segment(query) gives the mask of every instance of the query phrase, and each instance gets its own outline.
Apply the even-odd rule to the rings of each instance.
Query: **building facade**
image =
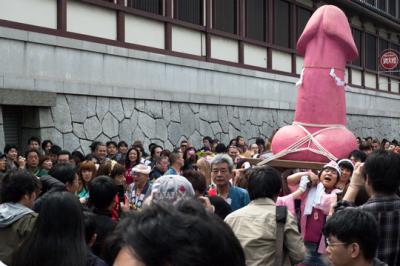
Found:
[[[348,127],[358,135],[392,139],[400,136],[400,101],[398,68],[389,73],[380,70],[377,58],[386,49],[400,50],[400,1],[384,0],[355,1],[269,0],[58,0],[0,0],[0,149],[7,143],[17,143],[22,149],[27,139],[33,134],[52,141],[69,150],[80,150],[87,153],[92,140],[124,140],[130,143],[137,139],[143,140],[145,145],[154,141],[170,149],[182,139],[186,139],[199,146],[202,137],[208,135],[218,138],[225,143],[237,135],[242,135],[251,140],[259,136],[270,136],[275,129],[292,122],[297,94],[295,84],[302,69],[302,58],[295,53],[296,42],[313,11],[322,4],[334,4],[343,9],[349,20],[361,57],[347,65],[346,80],[349,85],[346,92]]]

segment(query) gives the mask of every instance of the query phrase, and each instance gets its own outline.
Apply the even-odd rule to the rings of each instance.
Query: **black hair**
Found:
[[[7,202],[11,202],[15,203],[20,201],[24,195],[30,195],[34,192],[39,190],[39,180],[34,176],[25,171],[21,170],[12,170],[5,175],[2,180],[0,187],[0,202],[3,203]]]
[[[227,147],[224,145],[226,144],[220,143],[216,145],[215,149],[215,153],[226,153],[227,151]]]
[[[155,203],[139,212],[128,214],[117,226],[113,238],[108,244],[111,258],[115,258],[122,247],[127,247],[134,252],[134,257],[148,266],[171,265],[187,265],[189,261],[191,266],[197,266],[203,265],[214,266],[240,266],[245,265],[245,259],[242,247],[229,226],[220,219],[213,215],[207,213],[201,205],[192,201],[191,203],[185,203],[177,210],[172,205],[168,205],[161,203]]]
[[[39,158],[41,157],[41,155],[38,150],[34,149],[30,149],[26,151],[25,154],[25,158],[27,158],[30,153],[36,153]]]
[[[349,158],[353,157],[358,160],[362,162],[364,162],[365,161],[367,156],[366,156],[365,152],[364,152],[360,150],[354,150],[349,154],[348,158],[351,159]]]
[[[107,141],[106,144],[107,147],[111,145],[115,145],[113,146],[117,147],[117,143],[114,141]]]
[[[340,241],[347,244],[356,243],[360,246],[363,256],[367,261],[372,261],[375,255],[378,245],[378,225],[374,217],[369,213],[356,208],[347,208],[333,214],[327,221],[324,227],[323,232],[326,238],[330,236],[334,236]]]
[[[94,207],[100,210],[104,210],[108,208],[115,198],[117,191],[113,179],[107,176],[99,176],[94,178],[91,183],[89,187],[89,203]]]
[[[160,155],[160,157],[164,157],[164,156],[169,158],[169,157],[171,153],[171,151],[167,149],[163,149],[163,150]]]
[[[98,141],[93,141],[89,146],[90,149],[93,154],[100,143],[101,144],[103,143],[99,141]]]
[[[148,149],[151,153],[152,148],[155,146],[159,146],[159,145],[155,143],[151,143],[148,145]]]
[[[54,143],[50,140],[44,140],[41,145],[41,146],[44,151],[48,143],[50,143],[52,146],[53,144]]]
[[[194,191],[197,191],[201,194],[199,195],[204,195],[207,189],[206,179],[205,178],[200,172],[194,170],[188,169],[190,170],[186,170],[183,172],[183,176],[192,184]]]
[[[49,152],[50,154],[54,154],[56,155],[62,150],[60,146],[56,145],[53,145],[50,150]]]
[[[156,148],[160,148],[163,149],[162,146],[155,144],[150,148],[150,153],[151,157],[153,157],[155,152]]]
[[[96,161],[94,162],[98,164],[99,163],[99,159],[97,158],[92,154],[88,154],[86,155],[84,160],[89,161]]]
[[[341,163],[337,165],[340,167],[343,167],[349,170],[350,170],[351,174],[353,172],[354,168],[353,164],[351,162],[347,161],[341,161],[343,162],[339,162]],[[338,161],[340,161],[339,159]]]
[[[359,150],[361,151],[365,151],[373,149],[372,148],[371,144],[367,142],[362,142],[359,146]]]
[[[126,154],[125,161],[125,168],[127,169],[140,163],[141,159],[140,154],[140,150],[136,147],[132,147],[129,149],[128,150]],[[136,161],[132,164],[130,160],[129,159],[129,153],[133,150],[135,150],[137,154],[137,156]]]
[[[211,144],[213,140],[212,139],[210,136],[205,136],[205,138],[204,136],[202,140],[204,141],[205,140],[209,140],[207,141]]]
[[[128,147],[128,146],[127,142],[123,141],[119,141],[117,145],[117,148],[120,148],[122,146]]]
[[[12,149],[16,149],[18,152],[18,149],[16,145],[14,144],[6,144],[4,148],[4,154],[6,154]]]
[[[248,190],[250,199],[253,200],[260,198],[264,198],[266,197],[272,199],[277,196],[280,192],[282,187],[282,181],[279,172],[273,168],[269,166],[258,168],[254,168],[249,172],[248,185]]]
[[[96,232],[96,227],[95,215],[92,213],[88,211],[84,211],[83,214],[84,230],[85,236],[85,240],[86,244],[89,244],[91,241],[93,237]]]
[[[71,153],[69,151],[65,150],[61,150],[57,155],[57,156],[62,155],[68,155],[70,160],[71,156]]]
[[[236,137],[236,142],[238,143],[241,138],[244,139],[244,137],[239,135]]]
[[[28,144],[32,144],[30,143],[34,141],[37,142],[40,146],[41,142],[41,141],[39,137],[35,136],[31,136],[28,140]]]
[[[140,158],[141,157],[147,157],[148,155],[144,149],[143,145],[141,143],[138,143],[134,144],[131,146],[139,150],[141,154]]]
[[[74,167],[69,164],[57,164],[47,173],[51,176],[55,178],[65,184],[72,184],[75,178],[75,171]]]
[[[229,143],[228,147],[231,146],[233,146],[232,142],[233,143],[234,142],[238,142],[236,140],[236,138],[232,139],[231,139]],[[236,143],[236,144],[237,144],[238,143]]]
[[[73,265],[78,266],[85,266],[87,257],[87,248],[84,238],[83,217],[81,204],[76,196],[68,192],[54,192],[49,195],[43,203],[37,219],[32,231],[13,256],[13,265],[18,266],[54,266],[52,265],[67,266]]]
[[[369,155],[364,164],[364,167],[367,178],[374,191],[378,193],[389,194],[395,193],[398,188],[400,184],[400,155],[389,151],[378,150]]]
[[[265,146],[265,140],[262,138],[258,137],[258,139],[257,137],[255,142],[258,146],[259,145]]]
[[[81,152],[77,150],[71,153],[71,158],[75,161],[76,165],[78,165],[85,160],[85,157],[82,152]]]

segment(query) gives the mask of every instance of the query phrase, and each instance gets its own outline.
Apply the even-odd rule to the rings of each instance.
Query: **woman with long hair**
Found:
[[[12,266],[72,266],[85,266],[87,258],[87,247],[85,241],[84,235],[83,216],[81,204],[75,195],[65,191],[51,193],[48,198],[44,201],[32,232],[14,254]]]
[[[125,171],[124,175],[126,179],[126,184],[128,185],[132,183],[133,182],[133,178],[131,174],[132,168],[139,164],[140,164],[141,159],[140,154],[141,154],[139,149],[134,147],[133,147],[128,150],[125,161],[125,167],[126,171]]]
[[[80,199],[87,199],[89,196],[89,185],[91,181],[96,175],[96,167],[94,162],[86,160],[81,163],[78,170],[79,182],[79,188],[77,194],[78,195]]]

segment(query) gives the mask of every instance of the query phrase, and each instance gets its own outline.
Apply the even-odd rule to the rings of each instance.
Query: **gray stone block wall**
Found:
[[[291,123],[293,119],[293,112],[284,110],[215,105],[210,105],[142,100],[58,94],[56,106],[49,108],[41,108],[38,113],[41,127],[40,132],[42,139],[50,139],[62,147],[70,151],[79,150],[89,154],[89,146],[93,140],[99,140],[105,142],[109,140],[124,140],[130,145],[136,140],[142,140],[146,148],[151,142],[158,143],[166,148],[171,149],[179,144],[181,140],[186,139],[196,147],[200,147],[203,136],[209,136],[220,139],[225,144],[238,135],[244,136],[249,143],[254,142],[256,137],[269,137],[274,130]],[[392,118],[354,115],[348,115],[348,128],[359,136],[376,136],[380,138],[399,139],[400,120]]]
[[[203,136],[210,136],[218,139],[227,144],[230,139],[242,134],[249,142],[254,141],[257,136],[266,137],[271,135],[273,130],[291,122],[293,118],[293,112],[280,110],[227,106],[208,105],[157,101],[70,95],[58,94],[55,106],[50,108],[40,108],[38,113],[41,127],[40,134],[42,139],[51,139],[55,143],[68,150],[79,150],[89,154],[89,146],[93,140],[99,140],[105,142],[109,140],[125,140],[129,145],[136,140],[142,140],[146,148],[152,142],[158,143],[166,148],[171,149],[179,144],[181,140],[185,139],[200,148]]]

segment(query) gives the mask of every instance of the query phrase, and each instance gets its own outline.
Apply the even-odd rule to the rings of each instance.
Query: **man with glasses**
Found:
[[[374,217],[367,212],[354,208],[348,208],[334,214],[326,223],[324,229],[324,233],[327,245],[326,252],[331,265],[336,266],[388,266],[374,257],[378,247],[378,225]]]
[[[244,189],[234,186],[230,182],[233,176],[233,162],[230,156],[226,154],[217,154],[211,162],[211,177],[213,182],[216,186],[218,196],[224,198],[226,202],[230,205],[233,211],[241,208],[247,205],[250,201],[248,192]]]
[[[357,208],[368,212],[374,216],[378,224],[379,237],[377,252],[377,257],[389,265],[400,265],[400,228],[399,224],[400,218],[400,197],[396,194],[400,185],[400,155],[387,151],[379,150],[372,153],[363,164],[357,164],[353,173],[348,190],[343,198],[343,202],[338,202],[337,210],[353,204],[359,190],[364,186],[369,195],[371,196],[367,202]]]

